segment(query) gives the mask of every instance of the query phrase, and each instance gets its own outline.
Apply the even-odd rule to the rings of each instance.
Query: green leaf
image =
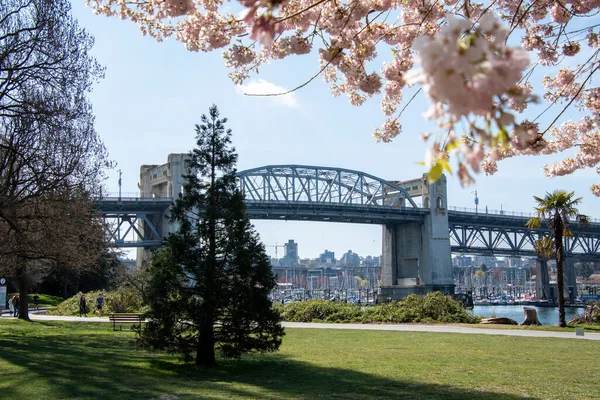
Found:
[[[566,237],[572,237],[573,235],[572,231],[570,229],[566,228],[565,228],[563,232],[563,235]]]
[[[445,157],[443,160],[442,158],[439,162],[442,166],[444,170],[448,171],[451,175],[452,173],[452,171],[448,161]]]
[[[541,226],[541,222],[540,218],[536,217],[532,217],[525,225],[530,229],[539,229]]]
[[[433,183],[439,179],[442,176],[443,172],[443,166],[441,165],[439,160],[438,160],[435,165],[431,168],[428,174],[428,178],[431,183]]]

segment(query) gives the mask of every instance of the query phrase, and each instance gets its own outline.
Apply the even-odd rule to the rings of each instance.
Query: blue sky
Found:
[[[426,171],[416,163],[422,161],[426,147],[417,137],[430,126],[420,116],[428,105],[422,98],[410,106],[402,119],[403,133],[391,144],[377,144],[372,137],[373,129],[383,122],[378,98],[373,98],[360,107],[351,106],[345,97],[333,98],[327,85],[319,78],[287,98],[248,97],[231,82],[219,51],[208,54],[187,52],[183,45],[173,40],[160,43],[142,35],[132,22],[96,15],[80,1],[74,1],[73,14],[96,41],[92,53],[106,69],[105,79],[98,83],[90,96],[96,116],[96,127],[107,147],[111,157],[119,166],[108,174],[107,187],[115,193],[118,189],[118,168],[123,171],[123,193],[137,193],[140,164],[164,164],[169,153],[188,152],[194,145],[194,125],[213,102],[218,106],[222,116],[229,119],[228,125],[233,131],[233,143],[239,154],[238,170],[274,164],[299,164],[340,167],[363,171],[388,180],[406,180],[421,176]],[[502,162],[495,176],[478,175],[476,185],[462,189],[456,177],[448,176],[449,206],[474,208],[474,190],[478,192],[481,208],[498,209],[530,213],[534,205],[533,196],[557,189],[573,190],[584,199],[579,210],[595,218],[600,218],[600,200],[589,193],[589,186],[599,178],[593,170],[583,171],[567,177],[546,179],[540,166],[551,157],[523,157]],[[337,258],[350,249],[362,256],[381,254],[381,226],[372,225],[271,221],[253,221],[271,257],[275,255],[274,245],[293,239],[299,243],[300,258],[316,258],[325,248],[335,252]],[[269,85],[292,88],[303,83],[319,69],[315,54],[273,62],[249,81],[254,91]]]

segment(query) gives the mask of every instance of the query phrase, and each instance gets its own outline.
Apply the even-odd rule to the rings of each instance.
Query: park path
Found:
[[[560,338],[567,339],[592,340],[600,340],[600,333],[596,333],[584,332],[584,336],[577,336],[575,332],[560,332],[529,330],[507,329],[497,329],[485,327],[480,327],[474,328],[460,325],[432,325],[410,324],[347,324],[313,323],[283,322],[282,325],[286,328],[329,329],[396,331],[470,334],[501,335],[509,336],[530,337]],[[109,322],[108,318],[90,317],[57,316],[31,313],[30,318],[34,320],[79,321],[80,322]]]

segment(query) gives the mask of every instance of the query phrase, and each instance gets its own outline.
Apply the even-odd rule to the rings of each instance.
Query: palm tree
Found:
[[[566,327],[564,304],[564,277],[563,273],[564,253],[564,237],[572,236],[571,232],[568,228],[570,221],[579,221],[580,224],[587,224],[589,220],[588,216],[580,214],[576,207],[580,202],[582,198],[574,198],[574,192],[568,192],[564,190],[557,190],[552,193],[547,192],[544,198],[533,196],[537,203],[537,207],[535,207],[536,215],[527,222],[526,226],[532,230],[541,228],[543,222],[545,222],[552,233],[550,237],[544,237],[537,241],[535,245],[536,251],[539,255],[549,258],[555,256],[557,268],[558,301],[559,311],[559,321],[558,325],[561,327]]]

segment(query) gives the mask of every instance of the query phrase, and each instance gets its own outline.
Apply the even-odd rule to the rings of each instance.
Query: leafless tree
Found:
[[[94,264],[94,260],[102,253],[104,241],[101,223],[93,208],[92,196],[99,190],[103,177],[103,169],[110,166],[105,148],[94,128],[94,116],[87,95],[95,81],[102,77],[103,70],[89,53],[94,41],[70,15],[70,3],[66,0],[3,0],[0,4],[0,263],[18,278],[21,301],[21,317],[27,320],[27,270],[46,268],[48,262],[57,262],[72,268],[84,268]]]

